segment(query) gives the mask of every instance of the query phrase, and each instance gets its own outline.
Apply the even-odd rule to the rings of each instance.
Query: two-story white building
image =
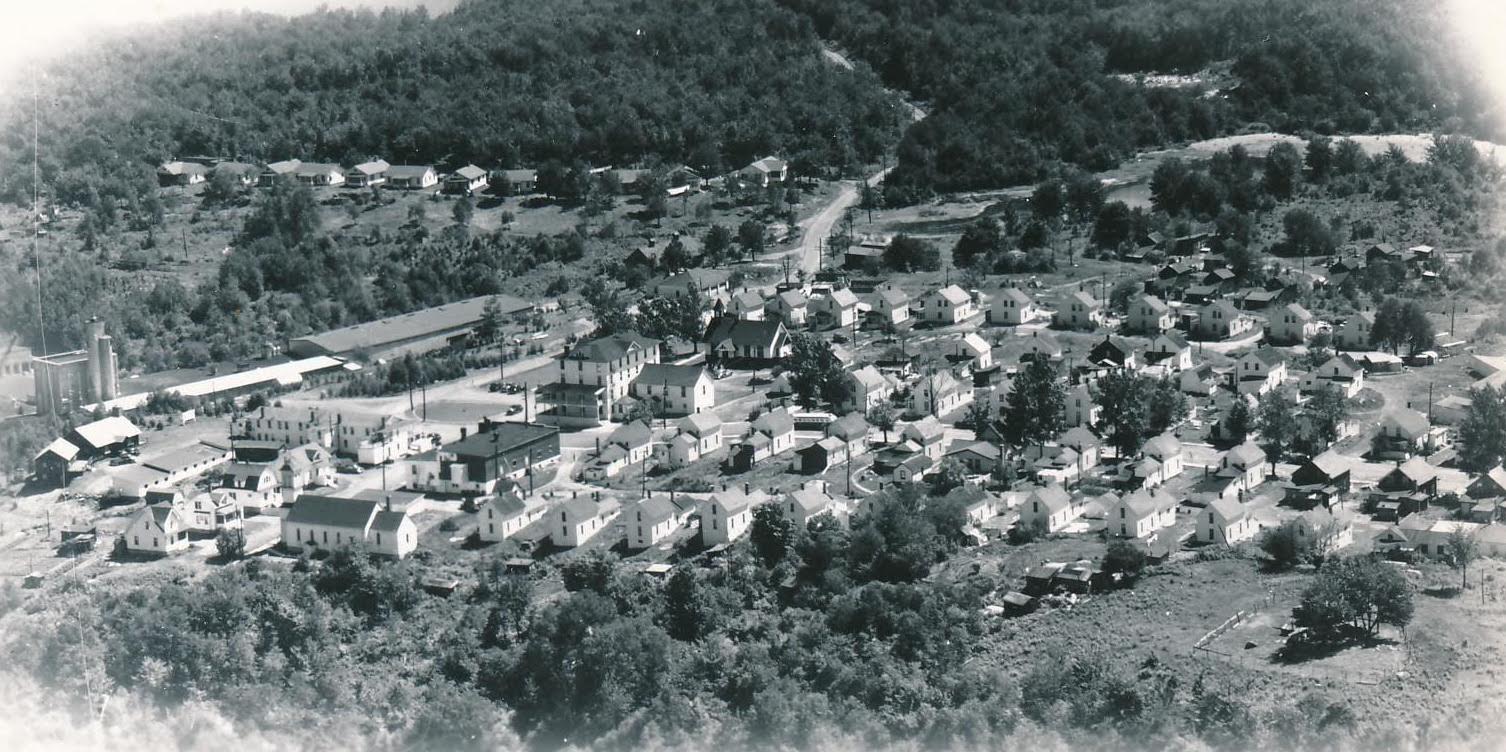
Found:
[[[1126,327],[1129,332],[1153,336],[1173,330],[1175,324],[1175,319],[1169,306],[1158,297],[1151,295],[1143,295],[1129,302],[1127,310]]]
[[[644,366],[630,387],[630,393],[633,397],[652,405],[656,415],[663,417],[677,417],[711,411],[715,405],[715,388],[714,381],[702,365],[681,365],[652,363]]]
[[[548,513],[548,507],[541,503],[530,504],[514,491],[509,490],[477,499],[478,515],[478,535],[481,540],[491,542],[499,542],[510,537],[541,518]]]
[[[147,506],[139,510],[132,516],[122,534],[127,550],[134,553],[164,555],[185,549],[189,546],[188,536],[190,524],[172,503],[164,502]]]
[[[994,325],[1020,325],[1032,322],[1043,316],[1043,311],[1029,295],[1018,288],[1007,287],[999,290],[992,301],[987,312],[987,323]]]
[[[1097,300],[1088,292],[1080,290],[1068,295],[1055,315],[1053,321],[1055,327],[1063,329],[1086,331],[1094,331],[1103,325],[1105,319],[1102,302]]]
[[[921,322],[937,326],[944,326],[958,324],[976,315],[977,311],[975,303],[969,293],[954,284],[927,292],[916,301],[912,307],[916,317]]]
[[[1281,351],[1267,347],[1261,347],[1247,353],[1239,359],[1231,376],[1235,390],[1239,394],[1263,395],[1278,388],[1285,382],[1287,375],[1287,364],[1285,355]]]
[[[1277,310],[1270,316],[1269,325],[1271,341],[1280,344],[1303,344],[1317,334],[1318,322],[1310,312],[1296,303],[1290,303]]]
[[[746,533],[751,524],[753,511],[750,497],[746,494],[731,492],[723,492],[714,495],[703,505],[701,516],[701,536],[703,544],[708,547],[729,543],[736,540]]]
[[[619,333],[576,344],[558,360],[558,377],[556,381],[541,388],[537,395],[541,406],[548,405],[539,414],[539,421],[564,426],[591,426],[618,417],[618,403],[630,394],[631,387],[646,365],[660,363],[660,342],[634,333]]]
[[[346,546],[400,559],[404,558],[417,548],[417,529],[406,510],[394,511],[389,504],[366,498],[337,498],[304,494],[297,499],[282,522],[282,541],[285,548],[295,552],[310,549],[331,550]]]

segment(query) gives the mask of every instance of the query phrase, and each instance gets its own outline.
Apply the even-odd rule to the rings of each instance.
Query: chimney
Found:
[[[390,493],[385,498],[385,510],[389,512],[393,511],[392,510],[392,503]]]
[[[460,438],[464,440],[467,436],[467,429],[464,427],[460,427]]]
[[[745,482],[744,487],[744,495],[751,495],[751,484]]]

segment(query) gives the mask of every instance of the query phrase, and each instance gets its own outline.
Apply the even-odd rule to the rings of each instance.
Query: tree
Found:
[[[1007,399],[1005,411],[1005,437],[1013,446],[1041,445],[1060,434],[1064,428],[1065,386],[1060,378],[1056,367],[1042,357],[1031,361],[1022,372],[1015,377],[1012,389]]]
[[[1116,539],[1109,544],[1105,553],[1103,561],[1103,570],[1107,573],[1122,573],[1128,580],[1133,581],[1142,573],[1147,563],[1147,554],[1140,546],[1122,539]]]
[[[1155,381],[1150,391],[1148,409],[1148,428],[1150,434],[1160,434],[1181,423],[1186,417],[1189,410],[1186,395],[1182,392],[1178,383],[1168,376]]]
[[[764,566],[772,568],[782,562],[795,544],[797,531],[794,524],[783,512],[777,503],[771,502],[757,505],[753,511],[752,521],[749,530],[749,538],[756,553]]]
[[[1101,248],[1110,249],[1117,249],[1129,242],[1134,230],[1134,218],[1131,209],[1122,201],[1113,201],[1102,206],[1097,215],[1091,237],[1094,244]]]
[[[1480,549],[1475,531],[1467,531],[1461,527],[1456,527],[1447,537],[1445,544],[1450,566],[1461,571],[1461,588],[1467,588],[1467,570],[1470,564],[1479,556]]]
[[[1334,152],[1331,138],[1316,135],[1309,138],[1305,159],[1305,164],[1314,182],[1321,183],[1326,182],[1334,168]]]
[[[1382,623],[1402,627],[1410,622],[1413,612],[1411,590],[1405,579],[1396,569],[1368,556],[1355,556],[1328,563],[1321,568],[1311,584],[1303,592],[1300,604],[1293,612],[1297,625],[1312,630],[1319,638],[1330,639],[1342,637],[1341,629],[1346,626],[1359,629],[1366,637],[1373,637]]]
[[[501,333],[500,305],[496,297],[491,297],[484,303],[481,316],[475,331],[479,342],[488,343],[495,341]]]
[[[1273,468],[1291,446],[1296,436],[1297,426],[1294,405],[1284,392],[1278,389],[1268,393],[1260,400],[1257,421],[1258,427]]]
[[[1152,388],[1150,380],[1129,370],[1116,370],[1098,380],[1093,393],[1094,403],[1101,408],[1100,423],[1107,427],[1107,439],[1120,457],[1128,457],[1137,452],[1151,425],[1149,406]]]
[[[1371,330],[1371,341],[1373,345],[1395,352],[1406,346],[1410,355],[1432,348],[1435,343],[1435,331],[1424,307],[1418,301],[1387,297],[1375,311],[1375,320]]]
[[[886,401],[876,404],[867,410],[866,419],[870,425],[881,430],[883,433],[885,445],[889,442],[889,433],[894,427],[896,423],[896,416],[892,405]]]
[[[1333,164],[1334,172],[1339,175],[1352,175],[1361,173],[1367,170],[1370,162],[1362,147],[1352,139],[1345,138],[1338,141],[1334,149]]]
[[[582,297],[591,308],[593,317],[597,324],[595,336],[603,336],[632,330],[636,325],[636,320],[628,311],[628,306],[623,297],[620,289],[608,283],[598,276],[588,280],[581,290]]]
[[[213,205],[224,205],[229,203],[237,197],[241,189],[238,177],[229,170],[221,169],[215,169],[211,174],[205,185],[202,195],[206,204]]]
[[[474,208],[470,198],[463,196],[456,200],[452,209],[452,214],[455,224],[461,226],[469,226],[474,214]]]
[[[1337,388],[1329,385],[1316,392],[1303,408],[1303,413],[1307,418],[1313,434],[1312,438],[1319,446],[1328,447],[1339,439],[1339,428],[1348,417],[1348,401]]]
[[[1183,185],[1192,169],[1179,158],[1173,157],[1162,161],[1153,171],[1150,184],[1152,206],[1171,215],[1180,214],[1184,207],[1183,198]]]
[[[1499,465],[1506,454],[1506,391],[1488,384],[1470,391],[1471,403],[1466,409],[1458,430],[1459,462],[1464,469],[1477,473],[1483,473]]]
[[[830,342],[805,332],[796,332],[791,336],[792,352],[787,362],[790,384],[797,402],[808,408],[814,408],[822,401],[834,404],[842,404],[851,396],[851,387],[844,368],[832,350]]]
[[[1123,280],[1115,283],[1109,294],[1109,306],[1118,313],[1126,313],[1131,301],[1137,297],[1143,290],[1142,284],[1134,280]]]
[[[1261,536],[1258,543],[1273,567],[1280,569],[1286,569],[1309,560],[1313,557],[1316,551],[1315,542],[1302,535],[1298,521],[1288,520],[1276,527],[1266,530]]]
[[[246,540],[244,532],[241,528],[223,528],[216,537],[216,548],[220,558],[227,561],[241,559],[245,556]]]
[[[752,219],[742,222],[739,226],[737,236],[740,245],[749,258],[756,259],[764,250],[766,241],[767,229],[764,224]]]
[[[672,638],[683,641],[693,642],[710,633],[714,628],[714,613],[707,605],[705,596],[700,587],[696,571],[690,563],[681,563],[675,567],[666,584],[664,594],[664,617],[666,630]]]
[[[1303,162],[1302,156],[1291,142],[1282,142],[1274,146],[1267,154],[1263,182],[1264,189],[1277,199],[1284,200],[1293,197],[1301,185]]]
[[[728,261],[733,238],[731,231],[726,227],[720,224],[713,224],[707,231],[703,240],[703,255],[704,263],[709,266],[720,266]]]
[[[577,556],[569,559],[560,566],[560,572],[565,590],[572,592],[587,590],[602,595],[611,595],[616,569],[615,561],[605,552],[597,550],[582,556]]]
[[[702,316],[706,309],[705,299],[695,290],[688,290],[682,293],[661,297],[648,298],[639,303],[639,311],[634,328],[643,335],[657,339],[676,337],[696,342],[702,334]]]
[[[1244,442],[1252,428],[1253,416],[1247,400],[1242,396],[1236,396],[1223,423],[1222,432],[1228,440],[1238,443]]]
[[[1003,242],[998,222],[990,217],[983,217],[968,225],[953,248],[953,265],[958,268],[968,268],[973,266],[976,260],[1000,249]]]
[[[993,423],[993,417],[987,400],[975,400],[969,406],[963,423],[976,433],[981,439],[984,431]]]
[[[888,268],[899,272],[932,271],[939,269],[941,265],[941,257],[934,245],[929,242],[902,233],[893,238],[882,254],[883,262]]]
[[[689,268],[693,265],[693,260],[679,236],[673,238],[666,246],[661,257],[661,263],[665,269],[672,271],[679,271]]]
[[[1306,256],[1322,256],[1331,254],[1336,246],[1336,241],[1327,224],[1305,208],[1295,208],[1287,211],[1283,217],[1283,225],[1286,237],[1286,245],[1289,255]]]
[[[967,467],[955,458],[947,457],[937,467],[937,471],[930,476],[931,487],[930,491],[933,496],[943,496],[964,485],[968,476]]]

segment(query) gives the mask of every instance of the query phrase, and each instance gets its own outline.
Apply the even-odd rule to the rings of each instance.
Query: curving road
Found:
[[[848,209],[856,205],[860,199],[861,195],[856,181],[843,181],[838,194],[825,209],[800,223],[802,231],[800,268],[810,275],[819,270],[821,254],[825,239],[831,235],[834,228]],[[887,167],[869,176],[864,182],[869,186],[877,186],[893,168]]]

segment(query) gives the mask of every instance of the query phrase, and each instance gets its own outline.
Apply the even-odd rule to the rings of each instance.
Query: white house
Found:
[[[694,440],[697,456],[703,456],[723,447],[722,422],[718,416],[713,413],[701,413],[684,417],[678,422],[677,426],[681,434],[689,437]]]
[[[1183,448],[1179,440],[1172,433],[1168,432],[1159,435],[1146,442],[1142,447],[1142,454],[1159,462],[1161,466],[1161,481],[1164,482],[1181,474],[1184,468],[1184,455]]]
[[[304,494],[297,499],[281,525],[283,545],[289,550],[320,549],[328,550],[343,547],[354,547],[401,559],[417,548],[417,529],[406,510],[393,511],[388,504],[365,498],[336,498]]]
[[[1259,524],[1247,513],[1243,504],[1235,500],[1221,496],[1213,499],[1202,512],[1197,514],[1197,529],[1194,537],[1198,542],[1231,546],[1253,538],[1259,529]]]
[[[977,312],[975,304],[971,296],[959,286],[954,284],[927,292],[916,301],[913,307],[917,313],[916,317],[920,322],[941,326],[958,324],[974,316]]]
[[[911,300],[908,294],[887,284],[874,293],[870,314],[883,330],[893,331],[907,324],[911,317]]]
[[[1279,387],[1285,382],[1287,375],[1287,363],[1284,354],[1279,350],[1268,347],[1261,347],[1245,354],[1237,363],[1233,376],[1237,393],[1243,395],[1248,394],[1263,395]]]
[[[1370,312],[1362,312],[1349,317],[1334,333],[1334,341],[1337,348],[1343,350],[1368,350],[1372,347],[1371,342],[1371,330],[1375,322],[1375,315]]]
[[[764,319],[765,313],[765,300],[759,293],[753,290],[743,290],[731,296],[730,301],[725,308],[733,318],[754,321],[760,321]]]
[[[1175,524],[1177,502],[1171,495],[1159,490],[1146,490],[1142,489],[1126,495],[1106,511],[1106,524],[1111,533],[1121,538],[1153,539],[1159,531]]]
[[[631,385],[629,392],[633,397],[651,404],[655,407],[656,414],[662,417],[677,417],[709,411],[715,407],[715,388],[713,379],[702,365],[679,365],[659,363],[652,363],[644,366]]]
[[[1179,373],[1193,368],[1193,354],[1192,347],[1184,337],[1175,331],[1160,334],[1153,339],[1150,345],[1144,352],[1144,358],[1147,364],[1159,365],[1173,373]]]
[[[965,363],[974,371],[980,371],[988,369],[993,363],[991,346],[988,342],[975,332],[968,332],[959,338],[948,340],[946,356],[952,361]]]
[[[1268,476],[1267,454],[1253,441],[1248,441],[1225,452],[1221,458],[1216,476],[1229,480],[1222,493],[1227,496],[1233,496],[1243,492],[1248,492],[1265,481]]]
[[[921,453],[934,461],[938,461],[942,458],[945,441],[945,427],[933,417],[928,416],[906,426],[903,430],[901,436],[903,440],[912,442],[920,449]]]
[[[859,302],[857,297],[849,288],[840,288],[811,298],[808,305],[811,317],[815,324],[823,328],[850,329],[857,323]]]
[[[1290,303],[1277,310],[1270,318],[1269,324],[1271,341],[1281,344],[1303,344],[1318,332],[1318,323],[1313,315],[1303,307],[1295,303]]]
[[[618,516],[619,506],[615,501],[608,499],[599,502],[582,498],[574,498],[555,506],[549,513],[552,527],[551,538],[554,545],[564,548],[572,548],[584,544],[607,528],[610,522]]]
[[[1325,388],[1334,387],[1346,398],[1354,398],[1364,386],[1364,370],[1353,364],[1345,357],[1335,356],[1304,376],[1299,385],[1300,393],[1309,394],[1318,392]]]
[[[1065,527],[1082,514],[1084,507],[1075,501],[1061,486],[1053,484],[1035,489],[1022,505],[1021,516],[1021,524],[1042,526],[1048,533],[1057,532]]]
[[[1104,324],[1103,304],[1087,292],[1079,290],[1069,295],[1055,315],[1053,325],[1058,328],[1074,330],[1093,331]]]
[[[766,318],[777,318],[787,326],[793,328],[805,327],[809,313],[809,301],[805,293],[797,289],[792,289],[780,292],[769,299],[765,305],[765,312]]]
[[[619,403],[630,394],[632,385],[646,365],[660,363],[660,341],[630,333],[622,333],[597,338],[575,345],[558,360],[558,376],[555,382],[544,386],[537,393],[538,400],[548,406],[539,415],[539,421],[565,426],[591,426],[616,417],[619,412]]]
[[[1043,316],[1043,311],[1030,296],[1018,288],[1008,287],[1000,289],[987,312],[987,322],[996,325],[1019,325],[1029,323]]]
[[[387,184],[392,188],[409,190],[426,189],[434,186],[439,182],[437,173],[431,165],[392,165],[387,171]]]
[[[227,497],[239,506],[250,506],[258,509],[279,505],[285,500],[280,492],[280,481],[274,465],[234,462],[227,465],[222,471],[218,488],[223,496]]]
[[[777,319],[755,320],[725,316],[714,320],[708,328],[703,343],[709,355],[721,361],[751,361],[768,363],[790,355],[793,347],[783,321]]]
[[[771,156],[766,156],[751,163],[738,172],[740,178],[758,187],[767,187],[768,185],[782,183],[787,179],[788,163],[784,160]]]
[[[173,504],[164,502],[144,507],[133,515],[122,534],[127,550],[136,553],[163,555],[188,548],[189,523]]]
[[[851,397],[845,407],[851,410],[865,413],[869,410],[888,401],[895,390],[894,383],[871,363],[847,373]]]
[[[1196,331],[1205,338],[1219,340],[1238,339],[1253,330],[1254,322],[1252,318],[1242,313],[1227,300],[1218,299],[1200,308],[1196,324]]]
[[[911,389],[911,410],[918,413],[941,417],[961,408],[973,400],[974,394],[971,384],[963,384],[947,370],[940,370],[921,377]]]
[[[680,526],[679,508],[667,498],[660,496],[643,500],[627,508],[623,516],[628,548],[636,550],[646,549],[656,545],[674,533]]]
[[[1102,409],[1094,402],[1090,389],[1085,385],[1079,385],[1066,392],[1064,415],[1065,423],[1068,427],[1089,426],[1097,423]]]
[[[1126,323],[1128,332],[1150,335],[1157,335],[1172,330],[1175,325],[1175,319],[1169,307],[1165,302],[1153,295],[1143,295],[1128,304]]]
[[[510,537],[541,518],[548,512],[547,506],[543,504],[529,504],[515,492],[511,490],[477,499],[479,509],[478,520],[478,534],[481,540],[491,542],[499,542]]]
[[[808,484],[800,489],[786,494],[778,505],[781,513],[800,529],[804,529],[808,520],[828,511],[832,507],[833,501],[832,497],[816,484]]]
[[[701,535],[703,544],[708,547],[716,545],[729,543],[741,537],[748,529],[752,520],[752,508],[751,501],[747,495],[733,492],[716,494],[706,503],[701,516]]]

